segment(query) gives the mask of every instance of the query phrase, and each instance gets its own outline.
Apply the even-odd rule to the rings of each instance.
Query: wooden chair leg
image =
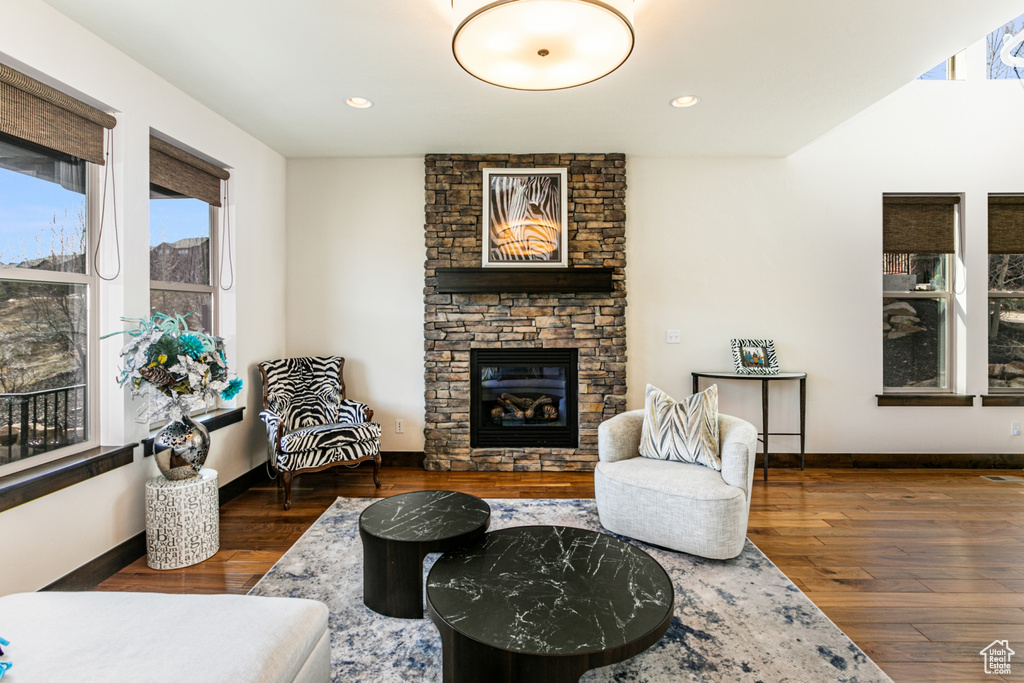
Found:
[[[374,455],[373,462],[373,478],[376,488],[380,488],[381,485],[379,477],[379,472],[381,464],[381,457],[378,451],[378,453]]]
[[[291,506],[291,487],[293,475],[291,472],[285,471],[281,473],[281,474],[285,495],[284,510],[289,510]]]

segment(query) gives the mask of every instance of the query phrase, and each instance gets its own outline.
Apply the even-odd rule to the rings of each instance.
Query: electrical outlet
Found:
[[[666,330],[666,343],[671,344],[679,344],[680,342],[681,334],[680,330]]]
[[[1011,436],[1018,436],[1021,434],[1020,427],[1020,423],[1016,421],[1011,422],[1011,426],[1010,431]]]
[[[395,419],[395,433],[400,434],[404,433],[404,419]]]

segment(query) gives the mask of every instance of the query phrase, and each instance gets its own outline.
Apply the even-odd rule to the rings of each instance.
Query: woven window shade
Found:
[[[989,254],[1024,254],[1024,195],[1011,196],[1007,195],[990,195],[988,199],[988,230]]]
[[[100,165],[104,164],[103,151],[104,129],[111,129],[117,124],[114,117],[0,63],[0,132]]]
[[[953,253],[955,248],[956,206],[961,199],[957,196],[886,196],[883,200],[883,251],[888,252],[925,254]]]
[[[158,138],[150,136],[150,183],[185,196],[195,198],[217,207],[221,207],[220,181],[230,178],[229,172],[196,156]]]

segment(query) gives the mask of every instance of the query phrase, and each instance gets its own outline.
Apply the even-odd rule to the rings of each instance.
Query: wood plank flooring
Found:
[[[979,475],[1000,472],[971,470],[773,470],[767,483],[755,477],[748,535],[752,541],[897,682],[1024,680],[1024,482],[990,482]],[[245,593],[338,496],[384,496],[421,489],[453,489],[486,498],[593,497],[591,473],[432,473],[414,469],[384,468],[382,489],[374,489],[368,470],[330,471],[299,477],[293,487],[293,508],[286,512],[281,509],[283,495],[272,483],[251,489],[221,508],[221,552],[195,567],[169,571],[148,570],[143,558],[101,584],[97,589],[183,593]],[[984,674],[980,650],[999,638],[1021,653],[1012,663],[1014,674],[1004,678]]]

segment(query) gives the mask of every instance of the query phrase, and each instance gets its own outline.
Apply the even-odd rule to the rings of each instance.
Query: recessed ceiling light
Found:
[[[346,103],[350,106],[355,108],[364,109],[369,108],[373,106],[373,102],[371,100],[361,97],[351,97],[346,100]]]
[[[701,101],[701,97],[691,95],[675,98],[671,103],[672,107],[682,108],[694,106]]]

